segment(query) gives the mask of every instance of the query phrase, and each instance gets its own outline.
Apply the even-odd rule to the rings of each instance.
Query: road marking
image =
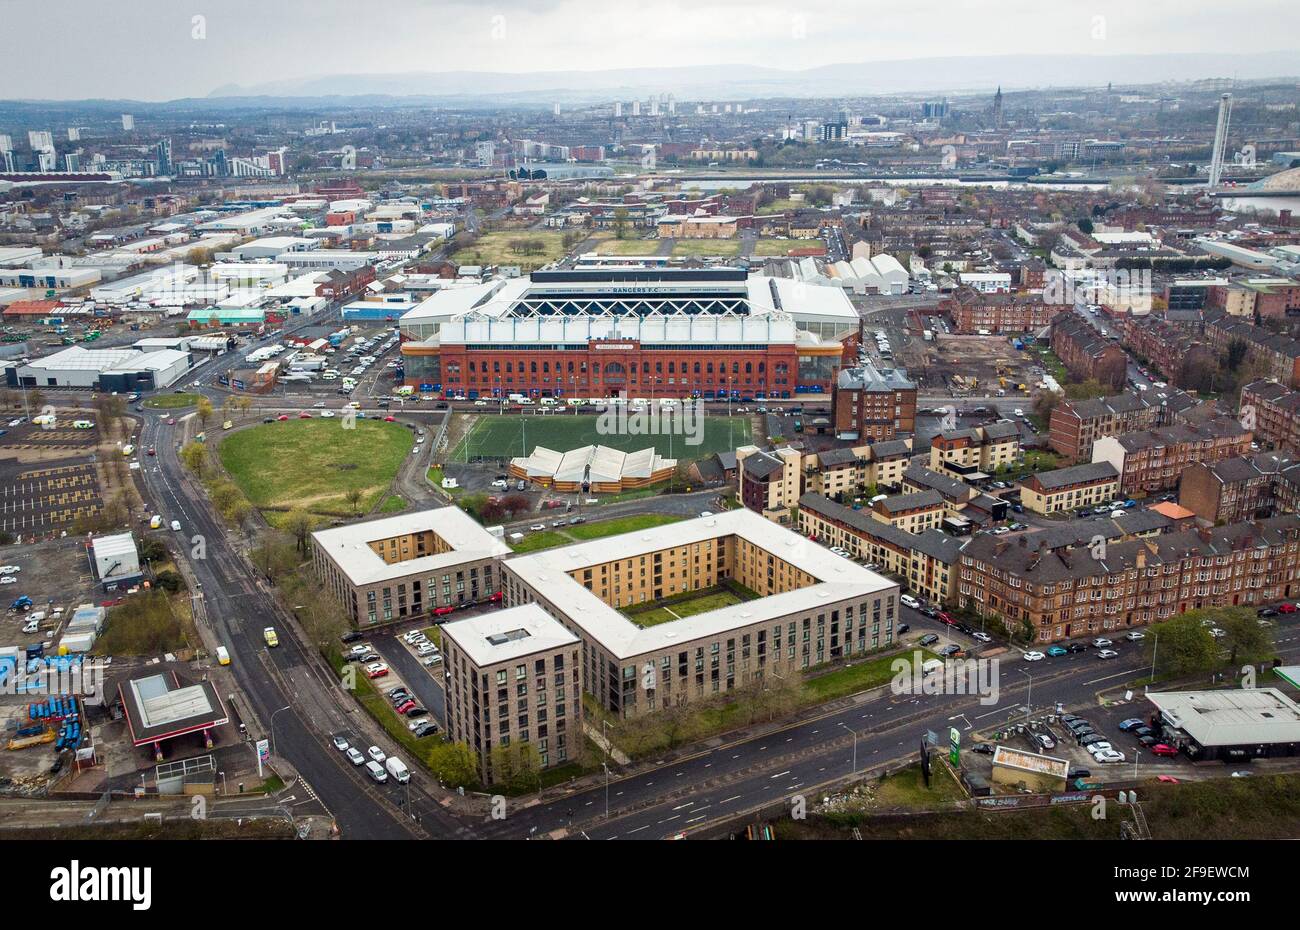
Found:
[[[728,803],[732,801],[737,800],[743,796],[737,795],[722,800],[717,803],[722,804]]]
[[[770,776],[771,779],[775,779],[781,777],[785,775],[791,774],[790,770],[787,770]]]

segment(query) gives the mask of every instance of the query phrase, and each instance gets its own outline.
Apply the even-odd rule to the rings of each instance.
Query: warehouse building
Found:
[[[511,551],[500,539],[491,534],[458,507],[447,506],[318,531],[312,534],[313,563],[318,576],[341,603],[354,625],[366,626],[428,615],[438,608],[463,606],[487,600],[500,589],[498,560]]]
[[[168,387],[184,376],[191,366],[190,352],[174,350],[139,351],[131,348],[115,349],[87,349],[80,346],[72,346],[46,357],[23,364],[13,364],[5,367],[5,384],[10,387],[58,387],[87,388],[120,393],[157,390]]]

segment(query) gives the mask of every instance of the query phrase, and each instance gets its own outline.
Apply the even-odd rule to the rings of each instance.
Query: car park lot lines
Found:
[[[47,468],[19,470],[0,469],[0,530],[12,532],[37,532],[67,525],[83,518],[94,516],[101,510],[101,492],[94,466],[88,460],[80,463]]]

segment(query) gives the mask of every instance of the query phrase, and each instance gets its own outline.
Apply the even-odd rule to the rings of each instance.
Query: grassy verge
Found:
[[[154,396],[144,401],[144,406],[156,409],[177,409],[196,405],[199,399],[199,395],[192,393],[173,393]]]

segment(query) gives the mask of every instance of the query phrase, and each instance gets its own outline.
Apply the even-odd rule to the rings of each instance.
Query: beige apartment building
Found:
[[[1022,504],[1027,510],[1044,515],[1081,508],[1090,508],[1113,500],[1119,495],[1119,472],[1108,462],[1094,462],[1034,474],[1019,483]]]
[[[956,595],[957,563],[964,540],[935,529],[913,534],[870,516],[866,512],[841,505],[820,495],[808,493],[799,500],[800,532],[825,545],[842,547],[854,558],[879,566],[881,571],[903,579],[903,587],[935,604],[947,603]]]
[[[500,590],[499,560],[512,550],[455,506],[435,508],[318,531],[311,535],[313,567],[324,585],[342,604],[354,626],[362,627],[429,615],[437,608],[462,606],[486,600]]]
[[[947,507],[943,497],[936,491],[931,490],[889,496],[872,504],[871,513],[874,518],[910,533],[921,533],[929,529],[938,528],[947,514]]]
[[[525,605],[443,624],[442,633],[447,737],[467,744],[479,757],[481,781],[485,786],[494,782],[493,751],[521,743],[534,745],[542,768],[562,765],[576,754],[582,740],[581,643],[576,636],[535,605]]]
[[[536,604],[582,641],[582,676],[585,688],[609,712],[628,718],[705,699],[758,683],[769,675],[784,676],[847,656],[866,654],[893,644],[897,619],[898,585],[744,508],[721,514],[513,558],[503,563],[503,588],[506,605]],[[693,593],[731,592],[734,604],[664,622],[637,623],[638,613],[679,602]]]
[[[744,506],[778,523],[789,522],[791,509],[802,492],[803,454],[799,449],[785,447],[765,452],[752,445],[736,448],[738,472],[739,495]]]
[[[946,471],[963,476],[979,473],[990,474],[1000,468],[1009,466],[1019,458],[1021,451],[1018,427],[1013,421],[1003,420],[982,427],[942,432],[931,440],[929,468],[938,472]]]
[[[897,487],[901,485],[903,474],[911,460],[912,448],[910,439],[895,439],[847,448],[837,448],[803,455],[804,491],[832,497],[853,493],[869,487]]]

